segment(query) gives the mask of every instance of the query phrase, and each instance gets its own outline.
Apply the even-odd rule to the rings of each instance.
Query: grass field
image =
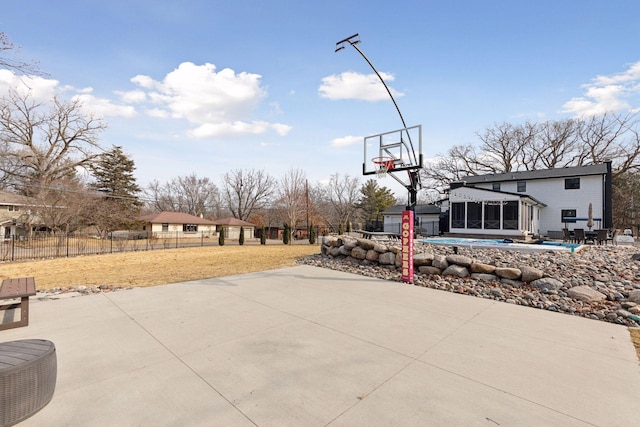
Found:
[[[292,266],[297,258],[319,253],[320,246],[306,244],[289,246],[279,245],[219,246],[122,253],[8,263],[0,264],[0,279],[33,276],[39,290],[77,286],[107,285],[117,287],[144,287],[207,278],[220,277]],[[631,336],[640,360],[640,328],[629,328]]]

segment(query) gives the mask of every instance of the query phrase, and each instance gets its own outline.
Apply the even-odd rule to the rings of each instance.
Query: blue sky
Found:
[[[56,92],[67,98],[79,97],[87,108],[103,116],[109,127],[102,137],[102,146],[121,145],[136,163],[139,183],[144,186],[155,178],[161,182],[193,173],[220,183],[220,175],[234,169],[263,169],[278,179],[290,168],[303,168],[310,181],[325,181],[335,172],[362,178],[363,137],[400,128],[402,123],[386,93],[363,58],[351,47],[335,54],[336,41],[359,32],[362,50],[386,79],[408,125],[423,125],[423,149],[427,158],[442,154],[453,144],[478,143],[476,134],[496,123],[553,120],[610,111],[638,110],[640,103],[639,3],[635,0],[609,1],[408,1],[382,2],[360,1],[181,1],[143,0],[77,1],[33,0],[3,2],[0,28],[21,50],[21,59],[36,59],[47,76],[29,83],[44,95]],[[0,77],[0,92],[19,82],[4,72]],[[389,177],[380,184],[400,190]]]

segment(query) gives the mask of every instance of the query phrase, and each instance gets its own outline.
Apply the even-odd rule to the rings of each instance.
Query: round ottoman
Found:
[[[38,339],[29,339],[0,343],[0,426],[11,426],[28,418],[44,407],[52,398],[56,384],[57,372],[56,346],[50,341]]]

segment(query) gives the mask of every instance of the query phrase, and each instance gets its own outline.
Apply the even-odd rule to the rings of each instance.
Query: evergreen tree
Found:
[[[266,233],[264,225],[263,227],[262,225],[261,230],[260,241],[261,245],[265,245],[266,243]]]
[[[91,187],[104,194],[107,199],[113,199],[124,208],[131,210],[137,210],[142,204],[137,197],[141,190],[137,183],[134,175],[135,167],[134,161],[125,154],[120,146],[114,146],[111,150],[103,153],[92,167],[92,174],[95,180]]]
[[[244,228],[242,225],[240,228],[239,243],[239,245],[243,245],[244,243]]]
[[[225,232],[224,228],[221,228],[219,232],[219,238],[218,240],[219,246],[224,246],[225,242],[225,238],[224,233]]]
[[[362,195],[359,202],[358,206],[362,209],[364,217],[367,221],[375,221],[380,220],[381,213],[387,210],[396,204],[396,200],[390,189],[386,187],[379,187],[376,180],[370,179],[361,187],[360,191]]]

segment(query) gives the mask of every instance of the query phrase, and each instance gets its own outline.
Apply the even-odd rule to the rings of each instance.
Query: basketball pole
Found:
[[[362,41],[358,39],[359,33],[355,34],[336,43],[335,53],[345,48],[345,43],[349,43],[363,58],[369,65],[382,83],[393,103],[396,109],[405,130],[407,129],[405,121],[397,103],[385,81],[372,63],[357,45]],[[419,171],[412,170],[408,171],[409,177],[409,185],[405,186],[409,193],[408,210],[414,211],[414,219],[417,220],[417,216],[415,216],[415,210],[417,203],[417,194],[420,180]],[[417,166],[419,163],[416,157],[415,150],[409,132],[407,132],[407,135],[413,156],[413,161]]]

